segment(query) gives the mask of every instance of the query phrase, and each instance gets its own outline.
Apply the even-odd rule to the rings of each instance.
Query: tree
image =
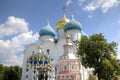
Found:
[[[114,42],[108,43],[107,41],[101,33],[99,34],[95,34],[89,37],[89,38],[85,36],[84,35],[81,39],[81,41],[79,41],[79,46],[78,51],[77,53],[81,56],[82,64],[86,67],[92,68],[96,69],[94,70],[94,74],[97,75],[99,80],[101,79],[110,80],[114,77],[114,72],[118,70],[119,68],[119,67],[116,56],[117,56],[117,44]]]
[[[20,80],[22,75],[21,76],[22,72],[22,68],[21,68],[18,66],[14,66],[15,71],[17,76],[17,80]]]
[[[4,78],[4,80],[20,80],[21,78],[21,68],[18,67],[20,66],[13,66],[15,67],[12,66],[10,67],[5,67]]]
[[[14,66],[9,67],[7,66],[3,66],[1,63],[0,68],[0,80],[20,80],[21,79],[21,75],[22,69],[18,66],[16,66],[12,67]]]
[[[2,80],[4,75],[4,68],[2,64],[0,64],[0,80]]]

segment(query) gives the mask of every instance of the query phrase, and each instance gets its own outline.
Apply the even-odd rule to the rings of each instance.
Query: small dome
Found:
[[[66,32],[68,30],[73,30],[71,29],[76,30],[80,30],[81,31],[82,30],[82,26],[81,26],[80,22],[76,21],[73,17],[73,15],[71,19],[65,26],[64,31]]]
[[[63,18],[59,20],[56,25],[56,30],[64,28],[67,22],[68,24],[69,20],[70,19],[67,19],[65,15],[62,17]]]
[[[55,32],[50,26],[48,22],[47,25],[40,30],[39,35],[42,36],[48,35],[54,37],[55,37]]]
[[[58,41],[59,40],[55,38],[54,41],[54,43],[57,43]]]

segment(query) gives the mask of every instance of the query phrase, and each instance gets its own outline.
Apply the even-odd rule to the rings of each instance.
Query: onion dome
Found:
[[[39,35],[42,36],[46,36],[46,35],[50,36],[55,37],[55,32],[51,27],[49,24],[48,20],[47,23],[47,25],[40,30]]]
[[[38,49],[42,49],[42,46],[40,45],[39,44]]]
[[[42,46],[40,44],[38,47],[38,53],[41,53],[39,54],[43,53],[42,48]]]
[[[82,26],[81,26],[80,22],[76,21],[73,16],[72,14],[72,17],[70,21],[65,25],[64,31],[66,32],[68,30],[80,30],[81,31],[82,30]]]
[[[64,28],[67,22],[68,24],[69,20],[70,19],[67,19],[65,15],[57,22],[56,26],[56,30],[58,30]]]

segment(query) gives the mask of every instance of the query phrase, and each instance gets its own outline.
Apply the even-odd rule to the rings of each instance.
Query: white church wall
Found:
[[[56,43],[54,43],[54,37],[49,36],[45,35],[47,36],[40,36],[40,44],[42,47],[44,54],[48,55],[48,50],[49,52],[49,57],[55,60],[53,61],[52,62],[54,66],[58,65],[57,68],[58,69],[57,72],[59,72],[59,67],[60,67],[58,63],[58,61],[60,58],[61,57],[62,57],[64,53],[64,49],[63,47],[66,42],[65,35],[68,34],[71,36],[72,42],[71,42],[73,45],[73,54],[76,54],[77,50],[76,49],[76,43],[75,45],[74,41],[82,39],[81,38],[81,32],[78,30],[68,30],[65,34],[64,29],[59,29],[57,32],[58,42]],[[32,52],[37,53],[38,53],[38,45],[34,44],[30,44],[26,49],[24,52],[23,68],[22,73],[22,80],[25,80],[26,77],[25,73],[26,75],[26,66],[27,58],[28,58],[34,53]],[[80,72],[82,80],[87,80],[89,76],[88,77],[88,72],[84,66],[80,63],[78,66],[79,66],[80,70]],[[34,76],[33,73],[34,72],[30,69],[28,73],[28,80],[32,80]]]
[[[49,36],[45,35],[47,36],[40,36],[40,44],[41,44],[48,41],[53,42],[54,42],[54,37]]]
[[[57,32],[58,40],[63,39],[65,36],[64,27],[63,29],[59,29]]]
[[[64,53],[64,49],[63,46],[66,42],[65,38],[61,39],[60,39],[57,44],[57,49],[58,55],[56,56],[58,60]]]
[[[68,34],[71,36],[72,41],[80,40],[81,38],[81,32],[78,30],[69,30],[65,33]]]
[[[47,41],[47,42],[41,43],[43,49],[44,54],[48,55],[48,52],[49,52],[49,56],[54,59],[56,56],[55,53],[56,53],[55,45],[54,42]],[[47,52],[47,51],[49,51]]]
[[[26,49],[24,51],[23,66],[22,71],[22,80],[25,80],[26,78],[26,67],[27,59],[34,53],[32,52],[37,53],[38,53],[38,45],[37,45],[33,43],[29,45],[28,45]],[[32,78],[32,70],[30,69],[28,73],[28,76],[29,80],[32,80],[33,76]]]

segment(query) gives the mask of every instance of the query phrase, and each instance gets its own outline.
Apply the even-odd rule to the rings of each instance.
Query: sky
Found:
[[[55,30],[56,24],[63,16],[63,8],[65,5],[66,9],[66,17],[70,19],[71,17],[71,12],[74,16],[74,18],[80,22],[82,26],[82,30],[89,35],[91,35],[95,33],[102,33],[108,41],[109,42],[110,42],[114,41],[118,43],[118,53],[120,53],[120,0],[0,0],[0,64],[9,65],[17,65],[21,66],[22,65],[23,57],[23,51],[27,45],[28,45],[31,43],[35,43],[39,44],[39,40],[38,42],[39,37],[38,33],[42,27],[46,26],[46,21],[49,16],[49,22],[52,28]],[[118,54],[118,58],[120,58],[120,54]]]

